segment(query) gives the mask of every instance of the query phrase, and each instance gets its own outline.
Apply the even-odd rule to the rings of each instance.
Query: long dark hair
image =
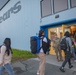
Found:
[[[9,38],[5,38],[4,43],[4,44],[6,47],[6,52],[9,56],[10,52],[12,53],[11,44],[11,39]]]
[[[45,31],[41,30],[39,32],[39,37],[44,36],[43,34],[44,32]]]

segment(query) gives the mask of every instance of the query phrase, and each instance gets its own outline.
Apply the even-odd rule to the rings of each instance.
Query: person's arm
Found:
[[[68,45],[69,43],[70,50],[72,50],[72,42],[71,38],[66,39],[68,40]]]
[[[6,49],[6,47],[4,46],[1,47],[0,56],[0,67],[3,63],[3,60]]]

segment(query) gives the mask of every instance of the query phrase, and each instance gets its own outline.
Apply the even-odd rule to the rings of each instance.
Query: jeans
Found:
[[[62,67],[66,67],[65,66],[68,61],[69,67],[71,64],[70,53],[69,51],[65,51],[65,61],[63,62]]]
[[[9,74],[10,75],[15,75],[13,70],[10,64],[9,63],[7,64],[3,65],[5,66],[0,66],[0,75],[3,75],[3,71],[6,69]]]
[[[74,57],[74,60],[76,60],[76,56],[74,47],[72,47],[72,53]]]

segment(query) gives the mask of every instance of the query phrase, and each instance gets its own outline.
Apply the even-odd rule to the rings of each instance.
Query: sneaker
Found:
[[[37,75],[41,74],[38,72],[37,72]]]
[[[74,65],[70,65],[69,68],[72,68],[73,66]]]
[[[39,75],[40,74],[38,70],[37,73],[37,75]]]
[[[60,67],[59,69],[63,72],[65,72],[64,68]]]

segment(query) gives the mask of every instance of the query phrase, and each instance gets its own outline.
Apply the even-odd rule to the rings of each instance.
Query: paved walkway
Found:
[[[53,55],[47,55],[47,56],[46,60],[47,58],[46,63],[45,75],[76,75],[76,63],[72,61],[72,64],[75,66],[71,69],[68,68],[68,63],[65,68],[66,72],[64,73],[59,70],[60,65],[61,67],[62,62],[58,62],[56,61],[56,57]],[[20,61],[12,64],[13,67],[16,74],[17,75],[38,75],[36,74],[39,64],[39,60],[36,58],[32,59],[30,59],[25,61],[24,59],[24,61]],[[8,74],[4,72],[4,75],[8,75]]]
[[[60,67],[62,63],[63,62],[57,62],[56,57],[55,55],[48,55],[47,57],[47,61],[46,59],[47,63],[55,65]],[[73,58],[72,61],[71,61],[74,67],[70,70],[72,70],[76,71],[76,62],[74,62]],[[68,68],[68,64],[66,64],[65,68],[69,69]],[[64,58],[63,57],[63,59],[64,59]]]

